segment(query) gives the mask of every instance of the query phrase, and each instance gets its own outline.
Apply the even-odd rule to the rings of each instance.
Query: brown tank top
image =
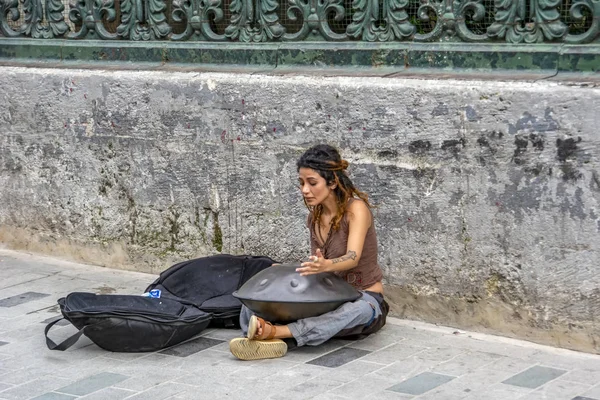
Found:
[[[382,280],[383,275],[377,259],[378,255],[378,248],[372,213],[371,214],[371,225],[368,230],[366,235],[362,253],[358,265],[350,270],[334,272],[339,276],[358,289],[363,290]],[[308,216],[307,220],[307,224],[310,231],[311,243],[311,255],[315,255],[316,249],[320,248],[325,258],[330,259],[340,257],[347,253],[347,244],[349,232],[348,211],[343,217],[337,230],[332,229],[324,243],[320,242],[316,233],[313,221],[313,215],[311,211]],[[362,200],[350,199],[349,204],[353,201],[360,201]]]

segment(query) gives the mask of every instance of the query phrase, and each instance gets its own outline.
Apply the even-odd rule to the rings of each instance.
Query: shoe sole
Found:
[[[279,339],[267,340],[250,340],[246,338],[237,338],[231,340],[229,344],[231,353],[240,360],[255,360],[273,358],[278,358],[284,356],[287,352],[287,344],[283,341]]]

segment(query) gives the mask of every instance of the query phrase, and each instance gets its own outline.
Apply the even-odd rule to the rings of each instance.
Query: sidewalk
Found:
[[[155,353],[113,353],[102,350],[85,338],[65,352],[47,350],[42,328],[60,315],[56,300],[73,291],[87,291],[102,293],[140,294],[156,276],[78,264],[0,249],[0,399],[145,399],[290,399],[419,399],[451,400],[458,399],[482,400],[600,399],[600,356],[557,349],[515,340],[391,318],[381,332],[359,342],[334,340],[320,347],[294,349],[281,359],[245,362],[235,359],[228,351],[228,339],[240,336],[238,330],[207,330],[201,336],[178,346]],[[56,342],[76,331],[67,323],[53,329],[49,334]]]

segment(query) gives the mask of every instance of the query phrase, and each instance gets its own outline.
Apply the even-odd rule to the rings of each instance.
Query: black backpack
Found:
[[[147,288],[146,292],[155,289],[161,289],[161,296],[194,306],[212,315],[210,325],[216,327],[239,328],[239,317],[242,303],[231,294],[237,290],[248,280],[257,273],[276,262],[267,257],[259,256],[243,256],[217,255],[210,257],[197,259],[183,262],[175,265],[161,273],[158,279]]]
[[[143,352],[159,350],[182,342],[198,334],[210,325],[218,327],[239,327],[240,301],[233,297],[232,293],[255,274],[276,262],[267,257],[218,255],[181,262],[171,267],[160,274],[159,278],[148,287],[146,292],[158,288],[161,292],[160,298],[143,297],[139,295],[97,295],[93,293],[74,292],[58,300],[63,317],[73,324],[79,331],[58,345],[48,337],[48,332],[62,317],[50,323],[45,327],[46,343],[50,350],[67,350],[84,334],[100,347],[106,350],[118,352]]]

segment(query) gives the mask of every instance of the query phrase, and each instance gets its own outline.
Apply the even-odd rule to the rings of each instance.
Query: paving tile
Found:
[[[9,400],[18,400],[27,399],[44,394],[45,393],[53,391],[57,388],[65,385],[69,380],[56,377],[52,377],[46,376],[35,379],[1,392],[0,397]]]
[[[585,370],[593,370],[600,371],[600,357],[591,354],[572,352],[567,356],[562,356],[551,350],[539,351],[527,358],[528,360],[541,365],[559,369],[570,370],[582,369]]]
[[[56,390],[58,392],[80,396],[92,393],[99,390],[113,385],[129,378],[128,376],[106,372],[103,372],[78,381],[72,384]]]
[[[41,323],[48,324],[60,318],[63,318],[60,316],[54,316],[41,321]],[[53,326],[65,326],[70,324],[69,320],[63,319],[62,320],[58,322]]]
[[[346,347],[324,355],[316,359],[309,361],[308,364],[317,365],[323,366],[331,368],[335,368],[345,364],[356,359],[363,357],[371,353],[370,351]]]
[[[511,375],[524,371],[536,365],[536,363],[531,361],[524,360],[507,357],[502,357],[497,360],[485,366],[484,368],[497,370],[499,371],[511,373]]]
[[[465,353],[464,349],[455,348],[451,347],[443,347],[437,346],[421,352],[420,352],[414,356],[418,358],[439,363],[445,362]]]
[[[410,340],[428,343],[436,343],[443,337],[447,336],[447,334],[440,332],[428,331],[409,326],[399,325],[395,325],[388,322],[377,334],[381,333]]]
[[[600,400],[600,385],[598,385],[593,387],[587,391],[581,394],[581,396],[588,397]]]
[[[449,360],[441,363],[432,368],[432,372],[455,376],[460,376],[472,372],[472,371],[498,361],[501,357],[498,355],[490,353],[472,352],[469,352],[460,354]]]
[[[594,385],[600,382],[600,370],[577,369],[569,372],[560,378],[563,380]]]
[[[215,393],[210,390],[206,390],[195,387],[194,389],[187,388],[167,398],[169,400],[222,400],[220,399],[229,400],[265,400],[269,398],[263,394],[255,396],[248,393],[248,389],[243,390],[232,388],[216,393]]]
[[[201,352],[185,357],[177,357],[178,360],[169,364],[169,368],[177,369],[190,374],[197,374],[201,373],[209,367],[212,370],[220,369],[222,373],[228,374],[243,368],[247,368],[255,363],[251,361],[244,362],[238,359],[229,353],[215,351],[211,349],[208,349]]]
[[[517,359],[529,359],[532,355],[537,353],[539,350],[523,346],[509,344],[492,340],[483,340],[471,337],[463,334],[464,335],[445,335],[439,338],[435,342],[437,346],[446,346],[465,349],[466,350],[490,353]]]
[[[7,331],[2,334],[3,338],[4,339],[14,343],[15,342],[34,337],[39,337],[40,331],[44,329],[40,325],[39,320],[34,322],[34,323],[18,327]],[[52,332],[50,336],[54,337]]]
[[[421,399],[416,397],[412,395],[395,392],[384,390],[380,391],[375,391],[372,398],[379,400],[402,400]],[[441,400],[440,398],[435,400]],[[447,400],[445,397],[443,400]]]
[[[272,372],[258,378],[254,375],[245,374],[243,370],[226,377],[227,382],[220,386],[230,388],[226,395],[228,399],[239,399],[241,400],[254,398],[252,395],[248,396],[248,389],[255,393],[260,393],[259,398],[268,398],[271,396],[275,396],[295,386],[300,385],[310,380],[321,376],[324,371],[331,371],[327,368],[305,364],[297,364],[293,367],[283,369],[274,373]],[[224,398],[223,393],[217,398]],[[206,383],[200,383],[205,387]]]
[[[183,392],[189,392],[190,396],[194,393],[194,397],[188,397],[191,399],[198,398],[198,399],[211,397],[205,395],[207,392],[205,387],[200,392],[198,388],[192,388],[186,385],[171,383],[165,383],[151,388],[145,391],[127,398],[129,400],[161,400],[169,398]]]
[[[180,359],[179,357],[155,353],[144,355],[143,353],[141,358],[140,356],[139,360],[140,362],[154,364],[164,366],[170,365]]]
[[[587,385],[583,383],[569,382],[558,379],[548,383],[536,390],[520,398],[523,400],[545,400],[549,399],[556,400],[570,400],[574,397],[583,393],[591,387],[591,385]]]
[[[566,381],[561,379],[557,379],[546,384],[527,395],[532,396],[532,400],[535,398],[545,399],[543,398],[551,398],[554,400],[569,400],[576,396],[584,393],[592,387],[592,385]]]
[[[428,350],[428,348],[400,342],[400,343],[389,346],[365,356],[364,361],[370,361],[385,364],[391,364],[397,361],[402,360],[419,353]]]
[[[288,388],[305,382],[311,379],[318,377],[328,371],[328,369],[324,367],[306,364],[299,364],[291,368],[283,369],[269,376],[264,377],[262,381],[269,383],[275,383],[284,385]]]
[[[437,400],[441,399],[448,400],[457,400],[462,399],[471,393],[483,390],[500,382],[507,377],[511,375],[494,370],[474,370],[434,389],[433,389],[418,397],[419,400]],[[480,399],[485,400],[485,396]]]
[[[454,379],[456,377],[428,372],[424,372],[416,376],[398,384],[387,388],[387,390],[403,393],[417,395],[422,394]]]
[[[373,372],[374,375],[389,379],[396,383],[399,381],[404,380],[417,375],[423,372],[430,370],[432,366],[430,362],[425,360],[419,359],[415,357],[409,357],[409,358],[387,365]]]
[[[351,341],[336,339],[332,339],[318,346],[305,346],[293,348],[289,350],[285,357],[286,360],[296,362],[306,362],[338,349],[345,347],[352,343]]]
[[[526,395],[532,391],[531,389],[515,386],[508,385],[502,383],[486,387],[479,390],[470,392],[463,400],[509,400],[518,399]]]
[[[346,383],[359,378],[363,376],[379,370],[386,367],[386,365],[369,362],[365,362],[361,360],[356,360],[333,369],[327,367],[327,372],[322,375],[322,377]]]
[[[100,350],[95,346],[89,346],[73,352],[71,347],[68,352],[64,352],[66,356],[73,354],[84,356],[88,354],[89,360],[83,360],[77,363],[67,363],[67,368],[52,370],[53,375],[63,376],[72,380],[73,381],[83,379],[101,373],[115,370],[126,363],[125,361],[117,360],[101,356],[89,356],[91,353],[95,355],[97,350],[102,352],[98,354],[108,353],[106,351]]]
[[[256,384],[256,379],[250,379],[243,375],[233,377],[230,370],[224,369],[218,366],[207,366],[192,373],[171,380],[171,382],[184,385],[202,387],[205,394],[217,395],[221,395],[227,392],[236,390],[247,385]]]
[[[513,373],[483,368],[468,373],[457,378],[452,384],[463,385],[465,389],[469,389],[469,392],[475,392],[490,386],[496,385],[513,375]]]
[[[405,340],[404,338],[387,334],[383,334],[379,333],[371,335],[364,339],[351,343],[349,347],[371,351],[376,351]]]
[[[133,395],[137,392],[124,389],[121,389],[113,387],[109,387],[79,398],[79,399],[92,400],[120,400]]]
[[[53,392],[49,392],[31,399],[34,400],[69,400],[76,399],[76,397],[74,396]]]
[[[34,292],[26,292],[20,294],[5,298],[0,300],[0,307],[5,307],[7,308],[12,307],[43,298],[50,296],[50,294]]]
[[[353,399],[377,398],[373,395],[374,391],[374,388],[381,388],[382,390],[393,385],[395,381],[372,374],[367,374],[360,378],[361,379],[354,380],[334,389],[330,390],[331,394]]]
[[[446,400],[461,400],[468,396],[472,390],[468,387],[462,383],[458,383],[454,380],[449,382],[431,390],[417,397],[420,400],[437,400],[441,399]]]
[[[322,394],[321,394],[311,398],[313,400],[346,400],[349,398],[329,393],[324,393]]]
[[[15,386],[23,384],[36,379],[41,378],[47,375],[47,373],[43,368],[35,367],[30,368],[19,368],[4,374],[0,378],[0,382],[6,384],[15,385]]]
[[[591,398],[589,397],[577,396],[572,399],[573,400],[598,400],[596,399]]]
[[[103,350],[96,346],[93,347],[98,350],[99,354],[104,358],[128,362],[146,357],[150,354],[146,353],[137,353],[115,352],[108,352]],[[153,355],[157,355],[159,354],[153,353],[149,353]],[[166,357],[168,356],[163,356]],[[170,357],[173,358],[175,357]]]
[[[7,271],[6,270],[7,274],[2,274],[1,278],[0,289],[4,289],[22,284],[26,284],[30,283],[35,280],[47,278],[50,275],[46,274],[28,273],[24,273],[16,269],[12,269],[12,271]]]
[[[160,354],[182,357],[186,357],[197,352],[208,349],[219,344],[223,343],[223,341],[204,337],[199,337],[199,338],[191,340],[175,346],[168,348],[164,350],[160,351]]]
[[[302,364],[287,362],[281,359],[268,359],[266,360],[259,360],[251,365],[246,366],[246,363],[241,363],[242,367],[230,374],[231,378],[236,379],[243,376],[246,379],[260,379],[297,366]],[[319,367],[322,372],[330,371],[324,367]],[[313,367],[313,368],[317,369],[317,367]]]
[[[289,388],[269,397],[270,399],[277,400],[298,400],[311,399],[318,395],[319,395],[343,385],[345,383],[326,378],[317,377],[315,378]]]
[[[138,375],[114,384],[113,387],[123,389],[132,390],[130,391],[140,392],[184,375],[184,371],[170,369],[163,366],[156,368],[149,364],[147,370],[140,370],[140,367],[130,370],[129,374],[136,372]]]
[[[13,385],[2,383],[0,383],[0,392],[8,389],[12,387],[13,387]]]
[[[9,344],[8,342],[0,341],[0,346],[3,346]]]
[[[534,389],[566,373],[567,371],[546,367],[538,366],[534,366],[502,382],[505,384],[527,388]]]

